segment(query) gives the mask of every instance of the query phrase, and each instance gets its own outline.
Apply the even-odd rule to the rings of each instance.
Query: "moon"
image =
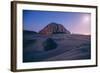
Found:
[[[87,15],[88,16],[83,16],[83,21],[87,22],[90,21],[90,17]]]
[[[89,17],[87,16],[85,16],[84,19],[85,21],[89,21]]]
[[[86,23],[90,22],[90,16],[89,15],[85,15],[85,17],[84,15],[82,19],[84,23]]]

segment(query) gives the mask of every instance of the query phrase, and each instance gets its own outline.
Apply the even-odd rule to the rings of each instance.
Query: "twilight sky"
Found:
[[[36,31],[37,32],[44,28],[46,25],[52,22],[58,23],[61,24],[68,30],[72,33],[80,34],[84,34],[86,35],[91,34],[91,15],[90,13],[86,13],[72,12],[62,12],[48,11],[41,11],[27,10],[23,10],[23,29],[26,30]]]

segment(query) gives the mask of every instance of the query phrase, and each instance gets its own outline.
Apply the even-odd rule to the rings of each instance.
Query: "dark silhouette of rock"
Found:
[[[28,30],[23,30],[23,34],[37,34],[37,32]]]
[[[48,38],[48,40],[47,38],[45,42],[44,40],[43,47],[44,45],[44,50],[47,51],[52,50],[57,48],[57,44],[52,38]]]
[[[46,27],[45,27],[38,33],[48,35],[55,34],[70,34],[70,30],[69,32],[62,24],[53,23],[48,24]]]

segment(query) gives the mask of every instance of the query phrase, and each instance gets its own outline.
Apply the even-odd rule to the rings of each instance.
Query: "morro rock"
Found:
[[[41,30],[38,32],[41,34],[47,35],[56,34],[70,34],[70,30],[69,32],[62,24],[53,23],[51,23],[49,24]]]

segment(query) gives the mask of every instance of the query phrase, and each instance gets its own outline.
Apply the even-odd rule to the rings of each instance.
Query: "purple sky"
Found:
[[[27,10],[23,10],[23,26],[24,30],[29,30],[38,32],[39,31],[42,29],[48,24],[52,22],[58,23],[61,24],[68,30],[72,33],[80,34],[84,34],[86,35],[91,33],[91,15],[90,13],[86,13],[72,12],[62,12],[48,11],[41,11]]]

